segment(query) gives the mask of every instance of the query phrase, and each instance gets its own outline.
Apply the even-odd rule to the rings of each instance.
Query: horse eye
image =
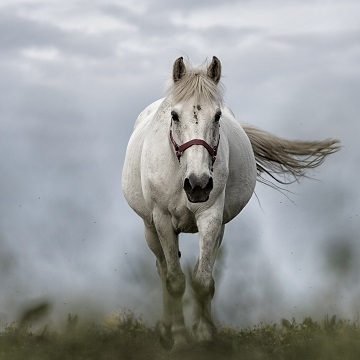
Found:
[[[214,119],[215,122],[219,122],[220,119],[222,114],[221,111],[217,111],[219,112],[216,112]]]
[[[179,120],[179,116],[175,111],[171,111],[171,116],[172,120],[178,122]]]

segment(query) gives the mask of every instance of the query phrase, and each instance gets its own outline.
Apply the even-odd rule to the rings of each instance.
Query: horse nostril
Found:
[[[186,178],[184,182],[184,186],[183,187],[186,192],[190,192],[192,190],[192,186],[191,186],[189,178]]]
[[[205,190],[210,191],[213,189],[213,179],[214,178],[210,177],[208,182],[205,188]]]

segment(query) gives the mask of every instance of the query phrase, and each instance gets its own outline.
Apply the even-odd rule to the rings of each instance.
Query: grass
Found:
[[[242,329],[229,328],[224,326],[219,328],[216,341],[212,344],[201,345],[195,344],[190,345],[188,350],[178,354],[169,352],[161,346],[156,328],[148,327],[142,320],[127,312],[121,312],[111,324],[98,324],[91,322],[80,324],[77,317],[69,314],[65,328],[57,331],[45,328],[33,332],[31,324],[15,323],[6,326],[0,334],[0,360],[43,360],[47,359],[56,360],[78,359],[95,360],[130,360],[134,359],[139,360],[165,360],[238,359],[247,360],[284,359],[288,360],[307,359],[325,360],[334,359],[360,359],[360,326],[357,321],[337,320],[335,316],[327,318],[320,322],[314,321],[310,318],[306,318],[300,323],[283,319],[280,324],[260,324],[252,328]]]

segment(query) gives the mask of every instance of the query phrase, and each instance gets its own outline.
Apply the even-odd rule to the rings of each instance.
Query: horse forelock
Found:
[[[178,81],[171,84],[167,90],[167,95],[171,97],[173,103],[179,103],[193,100],[195,105],[207,102],[215,102],[221,104],[223,101],[223,91],[221,83],[216,84],[207,74],[206,68],[191,68],[188,66],[186,70],[186,74]]]

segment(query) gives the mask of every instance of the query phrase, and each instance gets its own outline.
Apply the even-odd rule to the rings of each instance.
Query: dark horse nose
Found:
[[[201,202],[206,202],[209,198],[210,193],[213,188],[213,181],[212,177],[208,176],[209,175],[204,174],[200,176],[194,174],[190,174],[184,181],[184,189],[189,201],[194,203]]]

